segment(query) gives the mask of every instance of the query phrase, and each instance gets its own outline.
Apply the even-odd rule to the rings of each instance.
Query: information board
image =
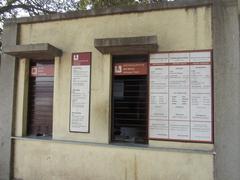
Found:
[[[70,122],[70,131],[88,133],[89,131],[89,120],[90,92],[90,87],[91,65],[91,53],[73,53],[72,56],[72,64],[71,85],[71,101]]]
[[[147,75],[148,73],[148,64],[146,63],[116,63],[114,66],[114,75],[120,76],[133,75]]]
[[[150,139],[176,140],[187,141],[212,142],[212,66],[211,51],[197,51],[195,52],[183,52],[161,53],[150,55],[150,81],[149,126],[149,135]]]
[[[54,76],[54,65],[46,65],[42,66],[32,66],[31,69],[31,76],[34,77],[49,77]]]

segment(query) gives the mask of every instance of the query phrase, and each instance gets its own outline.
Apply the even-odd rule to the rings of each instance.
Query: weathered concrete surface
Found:
[[[94,46],[94,39],[104,38],[125,37],[138,37],[152,35],[156,35],[159,46],[159,51],[193,50],[202,49],[212,49],[211,8],[207,7],[200,7],[186,10],[181,9],[158,11],[143,13],[135,13],[110,16],[105,16],[52,22],[28,24],[23,24],[20,31],[21,37],[19,44],[31,44],[47,42],[63,50],[63,55],[60,61],[55,63],[56,75],[54,81],[53,131],[53,138],[57,139],[72,140],[86,142],[108,143],[110,135],[110,109],[111,79],[111,55],[102,55]],[[92,52],[91,77],[91,90],[90,133],[81,134],[69,132],[69,120],[70,106],[69,106],[71,83],[71,56],[72,52]],[[16,136],[22,136],[22,124],[25,120],[20,115],[16,119]],[[21,113],[25,107],[21,106],[16,107],[17,112]],[[18,89],[18,95],[25,94]],[[26,77],[18,77],[19,80]]]
[[[95,39],[94,42],[95,48],[97,48],[101,53],[106,54],[133,54],[142,53],[140,54],[146,53],[157,52],[158,50],[158,41],[157,36],[143,36],[139,37],[135,37],[115,38],[111,38]]]
[[[28,24],[21,25],[21,44],[42,43],[42,42],[49,43],[61,48],[64,52],[61,61],[55,59],[54,100],[53,133],[53,138],[74,141],[108,143],[109,139],[110,90],[111,84],[111,55],[103,55],[96,50],[93,45],[94,39],[99,38],[146,36],[150,34],[156,34],[158,38],[158,43],[162,45],[159,50],[184,50],[208,49],[212,48],[211,29],[211,7],[201,7],[192,9],[180,9],[165,11],[157,11],[138,14],[134,13],[111,16],[96,17],[85,19],[76,19],[69,21],[63,21],[42,23]],[[176,152],[158,151],[129,150],[116,147],[112,152],[112,148],[97,148],[71,145],[55,144],[51,141],[44,143],[37,141],[26,141],[16,140],[14,147],[14,174],[16,178],[25,180],[30,179],[77,179],[81,177],[84,179],[114,179],[119,175],[120,179],[143,179],[143,180],[160,178],[165,180],[169,179],[190,180],[195,179],[213,180],[213,157],[211,154],[207,155],[201,155],[194,153],[189,154]],[[69,120],[69,102],[70,96],[71,52],[84,52],[90,50],[93,54],[91,81],[91,113],[90,134],[82,134],[70,133],[68,128]],[[6,142],[8,142],[9,147],[4,156],[8,163],[3,164],[7,169],[5,177],[8,179],[10,163],[10,149],[11,145],[9,140],[14,103],[13,102],[14,76],[15,62],[9,56],[5,56],[11,61],[5,61],[4,78],[9,85],[4,90],[0,100],[6,104],[0,115],[5,114],[0,117],[2,122],[6,123]],[[17,116],[14,127],[18,133],[22,136],[24,120],[27,120],[22,116]],[[17,108],[18,112],[22,111],[25,107],[23,97],[21,102]],[[23,94],[24,88],[20,88],[16,91],[19,96]],[[24,82],[25,74],[21,72],[22,76],[17,77]],[[24,70],[27,66],[20,65],[18,68]],[[186,144],[182,143],[175,146],[181,148]],[[196,148],[197,145],[193,144],[190,148]],[[105,173],[105,169],[110,169],[109,173]],[[10,65],[12,70],[7,70]],[[160,20],[156,23],[156,17]]]
[[[20,179],[58,179],[84,179],[110,179],[136,179],[151,180],[156,179],[171,180],[175,179],[182,180],[213,180],[213,155],[199,155],[195,151],[187,154],[176,152],[169,153],[165,148],[163,151],[153,152],[147,148],[144,152],[142,148],[130,150],[114,146],[114,149],[108,145],[110,136],[110,127],[111,77],[112,70],[111,55],[102,55],[94,46],[94,39],[104,38],[125,37],[136,37],[154,35],[158,37],[157,41],[160,46],[159,51],[212,49],[211,7],[200,7],[191,9],[180,9],[116,15],[77,19],[66,21],[59,21],[42,23],[26,24],[21,25],[21,40],[19,44],[27,44],[47,42],[63,50],[63,56],[59,59],[55,59],[54,99],[53,112],[53,140],[43,143],[36,139],[31,141],[18,139],[14,139],[14,177]],[[91,92],[90,133],[85,134],[81,133],[73,133],[69,132],[70,95],[71,65],[71,56],[72,52],[92,52],[91,77]],[[19,102],[16,108],[16,112],[15,136],[21,136],[24,134],[23,125],[26,120],[22,114],[26,106],[24,106],[24,98],[18,98]],[[101,148],[89,146],[75,146],[76,141],[92,143],[102,143],[106,144],[106,148]],[[24,72],[28,66],[22,61],[19,66],[19,72],[18,81],[23,82],[26,77]],[[208,149],[213,145],[205,146],[191,143],[187,148],[192,149]],[[186,147],[185,143],[178,143],[172,142],[167,145],[180,149]],[[72,144],[55,144],[54,139],[74,142]],[[17,92],[17,96],[23,96],[25,87],[18,87]],[[136,167],[131,165],[133,161],[136,152]],[[154,147],[163,146],[158,144],[154,144]],[[153,142],[148,145],[152,146]]]
[[[5,54],[7,54],[21,58],[38,59],[38,58],[45,59],[54,58],[55,56],[59,56],[58,57],[62,55],[62,51],[59,49],[55,47],[50,44],[46,43],[39,43],[37,44],[18,45],[10,46],[5,46],[3,50]]]
[[[66,142],[55,141],[23,139],[14,140],[15,150],[15,163],[14,170],[16,179],[29,180],[213,180],[213,155],[205,153],[177,152],[156,149],[136,147],[118,146],[92,144],[81,144]]]
[[[214,77],[215,107],[215,147],[216,151],[215,164],[215,180],[240,180],[240,97],[240,74],[239,51],[239,21],[237,0],[235,1],[226,1],[215,0],[214,5]]]
[[[65,13],[58,13],[50,15],[46,15],[30,17],[26,17],[15,19],[9,19],[8,21],[12,22],[21,23],[31,23],[42,22],[53,21],[64,20],[80,18],[91,17],[109,15],[119,14],[144,12],[160,10],[172,9],[185,8],[187,9],[193,7],[205,6],[209,6],[212,4],[212,0],[178,0],[176,1],[168,2],[164,2],[146,5],[130,6],[125,6],[113,8],[99,9],[95,10],[77,11]]]
[[[10,138],[12,130],[12,124],[14,108],[14,96],[15,76],[16,62],[14,57],[7,55],[3,55],[1,60],[0,81],[0,136],[0,180],[6,180],[10,179],[11,157],[11,142]],[[7,24],[4,28],[3,47],[10,45],[15,45],[17,42],[17,34],[18,28],[16,24]]]

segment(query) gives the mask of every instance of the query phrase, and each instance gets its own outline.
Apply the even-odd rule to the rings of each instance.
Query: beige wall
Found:
[[[164,151],[153,149],[129,148],[125,147],[89,145],[55,142],[26,140],[17,140],[15,143],[15,160],[14,177],[17,178],[27,180],[213,180],[213,165],[212,156],[204,153],[196,153],[184,152]]]
[[[103,55],[94,48],[94,38],[101,38],[143,36],[157,35],[159,47],[159,51],[189,50],[212,49],[211,12],[211,8],[207,7],[198,7],[200,8],[167,10],[96,17],[42,23],[28,24],[21,25],[20,38],[20,44],[43,43],[49,43],[63,50],[63,56],[55,59],[54,105],[53,130],[53,139],[64,140],[99,143],[109,144],[110,134],[110,113],[111,59],[111,55]],[[44,179],[53,179],[51,177],[57,177],[55,179],[75,179],[80,176],[84,179],[115,179],[117,173],[119,179],[158,179],[159,176],[164,180],[180,179],[188,180],[192,179],[197,180],[204,180],[213,179],[213,155],[199,154],[196,152],[203,150],[212,150],[214,145],[208,144],[180,143],[171,142],[149,141],[149,147],[165,147],[177,149],[192,149],[192,153],[171,152],[134,149],[102,147],[97,146],[69,145],[51,142],[31,141],[16,140],[15,149],[15,161],[14,170],[16,177],[20,177],[26,179],[31,179],[37,171]],[[90,133],[69,133],[70,93],[71,63],[71,52],[92,52],[91,94],[90,125]],[[26,82],[26,60],[21,60],[19,67],[19,76],[18,83],[15,136],[20,136],[24,135],[26,120],[24,104],[26,105],[22,96],[26,90],[20,82]],[[40,169],[36,166],[39,161]],[[137,173],[135,167],[138,166]],[[32,170],[28,172],[30,166]],[[110,173],[105,173],[107,169]],[[66,174],[62,173],[66,170]],[[25,154],[29,156],[22,156]],[[104,166],[101,165],[105,162]]]

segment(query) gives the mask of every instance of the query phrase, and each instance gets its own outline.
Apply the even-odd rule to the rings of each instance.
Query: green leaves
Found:
[[[165,1],[175,1],[173,0],[79,0],[78,3],[78,9],[84,10],[89,9],[97,9],[111,7],[127,6],[128,5],[144,4],[157,3]]]
[[[79,3],[80,9],[97,9],[111,7],[123,6],[127,5],[131,5],[138,4],[138,2],[134,0],[80,0]]]

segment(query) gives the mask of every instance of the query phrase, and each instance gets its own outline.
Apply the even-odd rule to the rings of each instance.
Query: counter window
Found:
[[[148,117],[148,66],[147,59],[148,61],[148,56],[141,56],[113,56],[113,67],[112,90],[113,88],[112,97],[112,141],[115,142],[141,143],[147,143],[148,135],[147,121]]]
[[[53,98],[54,76],[54,66],[53,61],[47,61],[31,61],[30,66],[29,86],[28,103],[28,115],[27,134],[35,136],[52,136],[52,124]]]

